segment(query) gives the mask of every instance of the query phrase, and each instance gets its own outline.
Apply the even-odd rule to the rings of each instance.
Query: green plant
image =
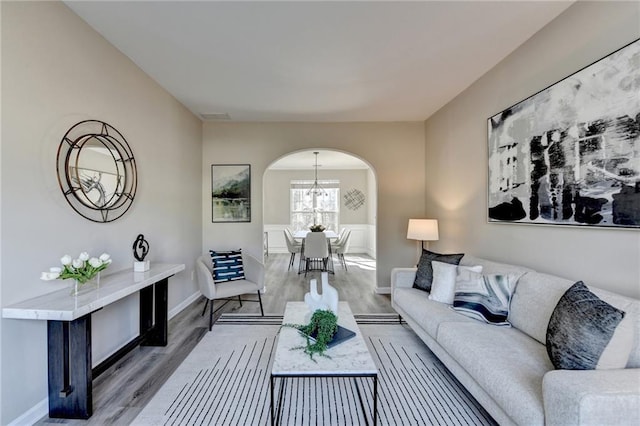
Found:
[[[311,225],[309,229],[313,232],[322,232],[326,229],[323,225],[319,224],[315,225]]]
[[[296,328],[306,339],[306,345],[293,348],[294,349],[303,349],[305,353],[309,355],[312,360],[315,353],[321,356],[329,357],[325,353],[328,343],[330,342],[337,330],[337,317],[331,310],[316,310],[310,319],[310,323],[306,325],[292,324],[283,324],[282,327],[287,327]]]

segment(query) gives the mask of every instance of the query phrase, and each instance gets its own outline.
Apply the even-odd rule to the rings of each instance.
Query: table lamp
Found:
[[[438,221],[435,219],[409,219],[407,235],[407,239],[421,240],[422,244],[422,248],[424,249],[424,241],[436,241],[439,239],[438,226]]]

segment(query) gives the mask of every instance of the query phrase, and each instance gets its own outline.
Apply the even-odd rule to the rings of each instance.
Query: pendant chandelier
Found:
[[[315,178],[314,182],[309,190],[308,189],[307,195],[309,195],[313,194],[316,196],[321,196],[328,195],[328,194],[325,190],[318,182],[318,156],[319,152],[315,151],[317,152],[314,152],[315,158]]]

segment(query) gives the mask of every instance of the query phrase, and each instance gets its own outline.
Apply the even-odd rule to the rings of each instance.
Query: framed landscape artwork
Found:
[[[251,222],[251,170],[250,165],[211,165],[212,185],[212,222]]]
[[[489,170],[488,179],[488,222],[502,222],[600,227],[640,228],[640,40],[636,40],[604,58],[488,119]]]

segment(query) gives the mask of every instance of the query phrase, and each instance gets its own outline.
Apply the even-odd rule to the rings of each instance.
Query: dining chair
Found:
[[[343,235],[343,236],[339,238],[337,242],[332,245],[332,251],[337,254],[339,262],[340,262],[346,271],[347,267],[346,262],[344,257],[344,253],[348,252],[350,245],[351,230],[346,230]]]
[[[333,273],[332,263],[330,253],[330,245],[326,235],[322,232],[308,232],[303,243],[303,253],[301,253],[301,259],[304,258],[305,272],[305,276],[309,270],[318,270],[331,272]]]
[[[284,234],[287,247],[288,250],[291,255],[289,263],[288,270],[290,270],[295,261],[295,256],[297,253],[301,253],[302,243],[296,242],[292,235],[290,231],[288,233],[285,228]]]
[[[264,316],[263,306],[260,293],[264,288],[264,278],[265,274],[264,265],[253,256],[243,253],[242,256],[245,279],[215,283],[212,274],[212,260],[203,256],[198,257],[196,264],[197,277],[200,291],[207,300],[203,309],[202,316],[206,311],[207,305],[210,301],[209,326],[209,332],[212,329],[214,312],[216,312],[223,307],[230,301],[238,300],[241,307],[243,301],[252,302],[259,302],[261,315]],[[257,292],[258,300],[252,300],[242,299],[241,295],[247,294],[253,292]],[[221,306],[214,310],[214,300],[223,300],[225,301]]]

